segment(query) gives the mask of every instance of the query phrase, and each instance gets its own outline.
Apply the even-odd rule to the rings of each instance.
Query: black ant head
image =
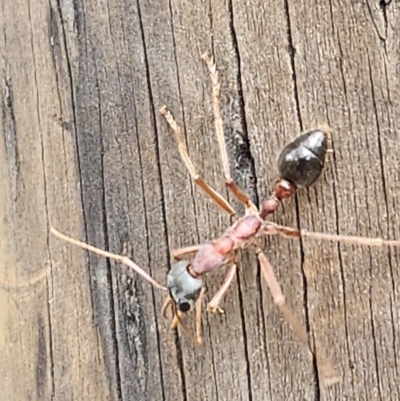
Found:
[[[167,286],[171,297],[175,303],[178,310],[182,312],[188,312],[193,306],[196,301],[199,297],[203,283],[201,278],[195,278],[189,273],[188,268],[191,262],[185,261],[180,261],[174,264],[173,264],[171,269],[167,276]]]

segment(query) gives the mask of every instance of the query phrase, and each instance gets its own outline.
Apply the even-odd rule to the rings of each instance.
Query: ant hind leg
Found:
[[[301,341],[307,346],[316,359],[318,367],[324,379],[326,385],[332,385],[337,383],[341,380],[335,369],[329,360],[315,351],[315,347],[311,343],[305,328],[286,303],[285,299],[272,267],[265,255],[258,247],[256,251],[264,278],[271,292],[274,302],[277,306],[290,326],[294,334],[298,336]]]
[[[389,240],[381,238],[374,238],[354,236],[349,236],[337,234],[333,234],[317,232],[311,232],[305,229],[299,230],[298,229],[279,225],[269,221],[266,227],[265,234],[279,234],[287,238],[308,238],[317,240],[346,243],[364,246],[377,247],[387,246],[392,247],[400,247],[400,240]]]

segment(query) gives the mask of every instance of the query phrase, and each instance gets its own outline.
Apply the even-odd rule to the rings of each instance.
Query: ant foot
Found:
[[[217,314],[224,314],[225,312],[218,304],[216,305],[209,303],[207,306],[207,312]]]

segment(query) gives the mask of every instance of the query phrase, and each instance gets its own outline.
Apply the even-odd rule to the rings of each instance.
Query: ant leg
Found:
[[[174,316],[173,305],[173,300],[169,294],[165,301],[163,305],[162,310],[161,312],[163,317],[166,319],[167,317],[166,312],[167,314],[167,309],[170,307],[172,311],[172,312]]]
[[[172,114],[169,109],[164,105],[160,110],[160,112],[165,118],[168,123],[172,129],[176,140],[181,158],[185,164],[194,182],[219,206],[227,213],[231,216],[236,216],[236,214],[232,207],[226,199],[216,191],[207,184],[197,173],[189,156],[184,140],[181,127],[177,124]]]
[[[167,288],[163,286],[156,281],[146,272],[127,257],[125,257],[108,252],[74,239],[62,234],[52,227],[51,226],[50,232],[57,237],[67,242],[80,247],[87,250],[95,253],[103,257],[113,259],[120,263],[125,265],[137,273],[154,286],[163,290],[167,290]]]
[[[180,324],[183,325],[182,322],[181,317],[182,319],[182,312],[178,311],[176,311],[176,313],[174,315],[173,320],[171,324],[170,329],[173,330]]]
[[[237,265],[235,262],[230,268],[227,273],[225,277],[222,285],[218,291],[214,296],[207,306],[207,311],[213,313],[218,313],[223,314],[224,310],[218,306],[222,298],[225,294],[232,282],[237,270]]]
[[[174,250],[171,253],[172,258],[179,261],[180,260],[182,260],[182,256],[185,255],[194,253],[198,251],[203,245],[193,245],[195,246],[191,246]]]
[[[311,344],[307,333],[304,327],[286,304],[284,295],[274,273],[271,265],[263,252],[258,247],[256,251],[264,277],[273,297],[275,303],[291,327],[292,331],[296,334],[315,356],[320,370],[324,378],[327,385],[331,385],[341,381],[336,371],[330,362],[325,358],[316,353]]]
[[[183,323],[182,320],[182,312],[178,310],[177,309],[176,305],[171,296],[168,296],[163,306],[162,311],[164,318],[166,318],[166,312],[169,306],[172,312],[172,321],[170,326],[170,330],[174,330],[175,329],[180,325],[185,333],[186,335],[186,328]],[[190,334],[189,332],[189,337],[191,337]]]
[[[203,287],[197,300],[195,305],[196,313],[196,341],[197,345],[201,345],[202,343],[202,302],[204,297],[205,289],[204,287]]]
[[[234,183],[230,173],[229,160],[224,136],[223,125],[219,101],[220,97],[220,84],[218,78],[218,72],[213,57],[206,52],[202,56],[208,67],[213,87],[213,104],[215,124],[215,129],[219,145],[225,180],[226,185],[235,197],[239,201],[245,205],[247,209],[252,209],[257,212],[257,208],[250,199],[247,194]]]
[[[380,238],[373,238],[352,236],[336,235],[328,234],[324,233],[310,232],[304,229],[300,231],[300,235],[303,239],[305,237],[317,239],[329,241],[351,243],[360,245],[371,246],[391,246],[396,247],[400,246],[400,240],[387,240]]]
[[[290,238],[310,238],[319,240],[328,241],[350,243],[358,245],[373,246],[379,246],[400,247],[400,240],[387,240],[380,238],[373,238],[332,234],[313,232],[304,229],[300,230],[288,227],[277,225],[278,224],[268,222],[267,229],[267,234],[274,234],[278,233],[285,237]],[[272,230],[269,230],[271,226]]]
[[[309,347],[309,341],[308,336],[305,330],[301,324],[292,314],[289,308],[286,306],[285,299],[272,267],[265,255],[259,248],[256,251],[264,277],[270,290],[273,297],[274,302],[282,312],[289,322],[293,329],[299,336],[304,343]]]

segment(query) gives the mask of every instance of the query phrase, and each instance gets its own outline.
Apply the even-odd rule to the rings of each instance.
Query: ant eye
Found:
[[[177,305],[180,312],[185,312],[189,311],[191,306],[189,302],[185,300],[179,300]]]

